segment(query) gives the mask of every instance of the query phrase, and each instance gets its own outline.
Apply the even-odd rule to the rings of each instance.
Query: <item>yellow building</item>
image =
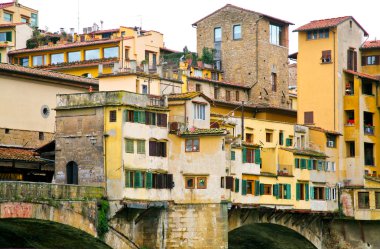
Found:
[[[116,71],[139,70],[143,71],[156,70],[156,66],[160,55],[160,47],[163,47],[163,35],[155,31],[146,31],[138,29],[125,27],[121,27],[117,29],[93,31],[78,35],[74,33],[72,42],[65,38],[63,38],[55,44],[50,44],[30,49],[20,49],[9,52],[8,54],[12,63],[30,67],[35,67],[48,69],[78,76],[93,77],[97,77],[101,74],[108,74]]]
[[[38,11],[26,6],[22,5],[18,3],[18,0],[13,0],[15,1],[4,3],[0,3],[0,24],[20,23],[24,23],[28,24],[32,27],[38,27]]]

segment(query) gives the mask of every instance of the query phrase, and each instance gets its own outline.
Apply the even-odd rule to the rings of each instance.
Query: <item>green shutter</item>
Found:
[[[314,199],[315,194],[314,193],[314,187],[310,187],[310,199]]]
[[[0,64],[2,61],[2,56],[1,58],[2,54],[0,52]]]
[[[321,171],[323,168],[323,161],[319,160],[318,161],[318,168],[317,166],[318,171]]]
[[[291,140],[292,139],[288,138],[286,140],[286,146],[291,146],[292,145]]]
[[[239,179],[237,178],[235,178],[235,192],[239,192]]]
[[[125,149],[126,153],[134,153],[134,140],[129,139],[125,139],[125,147],[126,145]]]
[[[247,181],[246,180],[242,180],[242,195],[246,195],[247,193]]]
[[[246,163],[247,161],[247,150],[248,149],[244,148],[242,150],[242,159],[243,163]]]
[[[301,161],[301,169],[306,169],[306,159],[302,158]]]
[[[264,195],[264,184],[260,184],[260,195]]]
[[[280,198],[279,197],[279,187],[282,187],[278,184],[274,184],[273,187],[273,195],[276,196],[276,199]]]
[[[12,32],[6,32],[6,41],[12,42]]]
[[[326,200],[330,200],[330,188],[326,187],[325,190],[325,198]]]
[[[141,175],[142,175],[140,171],[136,171],[134,175],[134,187],[137,188],[141,188],[142,186]]]
[[[305,185],[305,200],[308,201],[309,201],[309,185],[307,182]]]
[[[296,199],[297,201],[300,200],[301,195],[301,191],[300,184],[298,183],[296,183]]]
[[[146,172],[146,187],[147,189],[151,189],[152,187],[153,176],[151,172]]]
[[[283,145],[284,136],[283,132],[280,132],[279,134],[280,140],[279,138],[280,142],[279,140],[280,145]]]
[[[307,161],[308,166],[308,170],[312,170],[312,161],[313,160],[309,159]]]
[[[139,121],[138,113],[140,112],[136,111],[133,111],[134,115],[133,116],[134,119],[133,122],[136,123]]]
[[[260,149],[255,149],[255,163],[257,164],[261,164]]]
[[[260,181],[256,180],[255,183],[255,196],[259,196],[260,194]]]
[[[295,158],[295,168],[299,168],[299,159],[297,158]]]
[[[235,160],[235,151],[231,151],[231,160]]]
[[[127,187],[127,188],[131,187],[130,178],[131,171],[130,173],[130,171],[126,171],[125,174],[125,187]]]
[[[285,198],[287,199],[291,199],[291,184],[287,184],[285,185],[286,187],[286,194]]]
[[[145,124],[146,122],[146,120],[145,111],[141,111],[140,114],[140,123]]]

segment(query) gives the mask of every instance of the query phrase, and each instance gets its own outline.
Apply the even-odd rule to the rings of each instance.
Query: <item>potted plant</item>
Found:
[[[193,57],[191,53],[189,53],[185,55],[185,59],[186,59],[188,65],[191,65],[192,63],[192,61]]]
[[[197,64],[198,68],[203,68],[203,63],[202,58],[198,58],[197,60]]]

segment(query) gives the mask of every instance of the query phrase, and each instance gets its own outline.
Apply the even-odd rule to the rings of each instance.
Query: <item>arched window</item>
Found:
[[[76,162],[72,161],[70,161],[66,166],[67,184],[78,184],[78,166]]]

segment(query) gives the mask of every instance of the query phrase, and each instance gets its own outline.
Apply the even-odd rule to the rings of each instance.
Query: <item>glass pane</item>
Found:
[[[20,58],[20,65],[26,67],[30,66],[29,65],[29,58],[27,57],[23,58]]]
[[[38,25],[38,15],[37,14],[33,14],[32,12],[31,17],[31,26],[33,27],[37,27]]]
[[[376,209],[380,209],[380,192],[376,192],[375,194],[376,204]]]
[[[60,54],[52,54],[51,57],[51,64],[56,64],[65,62],[64,61],[64,54],[62,53]]]
[[[241,39],[241,25],[235,25],[234,28],[234,39]]]
[[[199,139],[194,139],[193,142],[193,151],[199,151]]]
[[[77,52],[69,52],[68,55],[68,62],[74,62],[82,60],[79,58],[81,57],[80,55],[80,51],[75,51]]]
[[[99,49],[94,49],[92,50],[86,50],[85,53],[85,60],[90,60],[99,59]]]
[[[186,181],[186,187],[189,188],[193,188],[194,186],[194,179],[192,178],[188,178]]]
[[[198,188],[206,188],[206,178],[202,177],[203,178],[198,177]]]
[[[186,147],[185,145],[186,149],[185,147],[186,152],[188,152],[192,151],[192,140],[186,140]]]
[[[39,66],[43,65],[43,57],[41,56],[33,56],[33,66]]]
[[[4,32],[0,33],[0,41],[6,41],[6,34],[7,33]]]
[[[4,13],[3,17],[4,15],[4,20],[10,22],[12,21],[12,14],[8,13]]]
[[[214,41],[216,42],[220,42],[222,39],[221,28],[215,28],[214,31]]]
[[[118,47],[113,47],[109,48],[104,48],[104,58],[117,58],[118,56]]]

